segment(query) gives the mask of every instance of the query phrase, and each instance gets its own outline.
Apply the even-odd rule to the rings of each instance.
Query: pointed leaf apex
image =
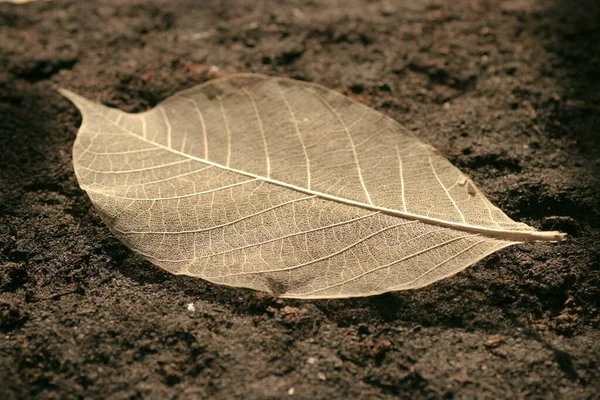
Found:
[[[63,88],[59,88],[58,91],[59,93],[68,99],[80,110],[84,108],[89,107],[94,104],[93,102],[69,90]]]

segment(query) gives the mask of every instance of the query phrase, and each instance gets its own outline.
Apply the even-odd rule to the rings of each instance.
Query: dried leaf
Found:
[[[83,113],[83,121],[74,145],[73,157],[76,176],[110,229],[133,250],[169,272],[199,277],[215,283],[266,291],[280,297],[321,298],[361,296],[421,287],[456,273],[493,252],[524,240],[560,241],[564,235],[557,232],[539,232],[524,224],[515,222],[487,200],[475,184],[432,147],[424,143],[387,116],[325,87],[303,82],[251,74],[237,74],[208,82],[177,94],[145,113],[130,114],[93,103],[69,91],[61,90]]]

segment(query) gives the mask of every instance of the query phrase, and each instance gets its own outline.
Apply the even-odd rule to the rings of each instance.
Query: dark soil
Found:
[[[182,1],[112,1],[38,1],[22,5],[0,4],[0,398],[225,399],[555,398],[600,399],[600,5],[596,0],[482,1],[475,0],[339,1],[294,0]],[[81,116],[55,89],[64,86],[85,96],[128,111],[145,110],[171,94],[220,75],[237,71],[249,71],[313,81],[339,90],[395,118],[437,148],[466,173],[510,216],[536,227],[568,232],[568,240],[559,244],[525,244],[503,250],[455,276],[419,290],[348,300],[314,301],[279,300],[253,291],[215,286],[197,279],[169,275],[133,254],[109,233],[76,181],[71,162],[71,148]]]

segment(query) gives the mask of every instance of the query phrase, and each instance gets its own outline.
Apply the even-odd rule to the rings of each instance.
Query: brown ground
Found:
[[[0,398],[112,398],[310,399],[471,398],[600,398],[600,184],[600,4],[596,1],[538,0],[480,1],[476,0],[336,1],[297,0],[183,1],[115,1],[39,1],[23,5],[0,4]],[[314,301],[277,300],[252,291],[215,286],[196,279],[172,276],[134,255],[110,234],[75,181],[70,150],[81,118],[75,108],[54,90],[61,86],[130,112],[149,108],[167,96],[217,75],[235,71],[249,71],[309,80],[342,91],[395,118],[437,148],[466,173],[510,216],[539,228],[567,231],[569,239],[561,244],[526,244],[503,250],[455,276],[420,290],[350,300]],[[186,310],[187,303],[195,303],[196,312]]]

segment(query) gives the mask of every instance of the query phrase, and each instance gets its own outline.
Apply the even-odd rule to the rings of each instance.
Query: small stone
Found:
[[[220,70],[218,66],[213,65],[208,68],[208,72],[209,76],[214,77],[218,77]]]
[[[191,312],[195,312],[196,310],[194,304],[195,303],[191,303],[187,304],[187,310]]]
[[[491,348],[495,348],[499,346],[501,344],[505,342],[505,336],[501,335],[493,335],[491,336],[490,336],[485,344],[486,347]]]
[[[389,16],[393,15],[396,11],[396,9],[388,0],[384,1],[382,5],[381,12],[383,16]]]

